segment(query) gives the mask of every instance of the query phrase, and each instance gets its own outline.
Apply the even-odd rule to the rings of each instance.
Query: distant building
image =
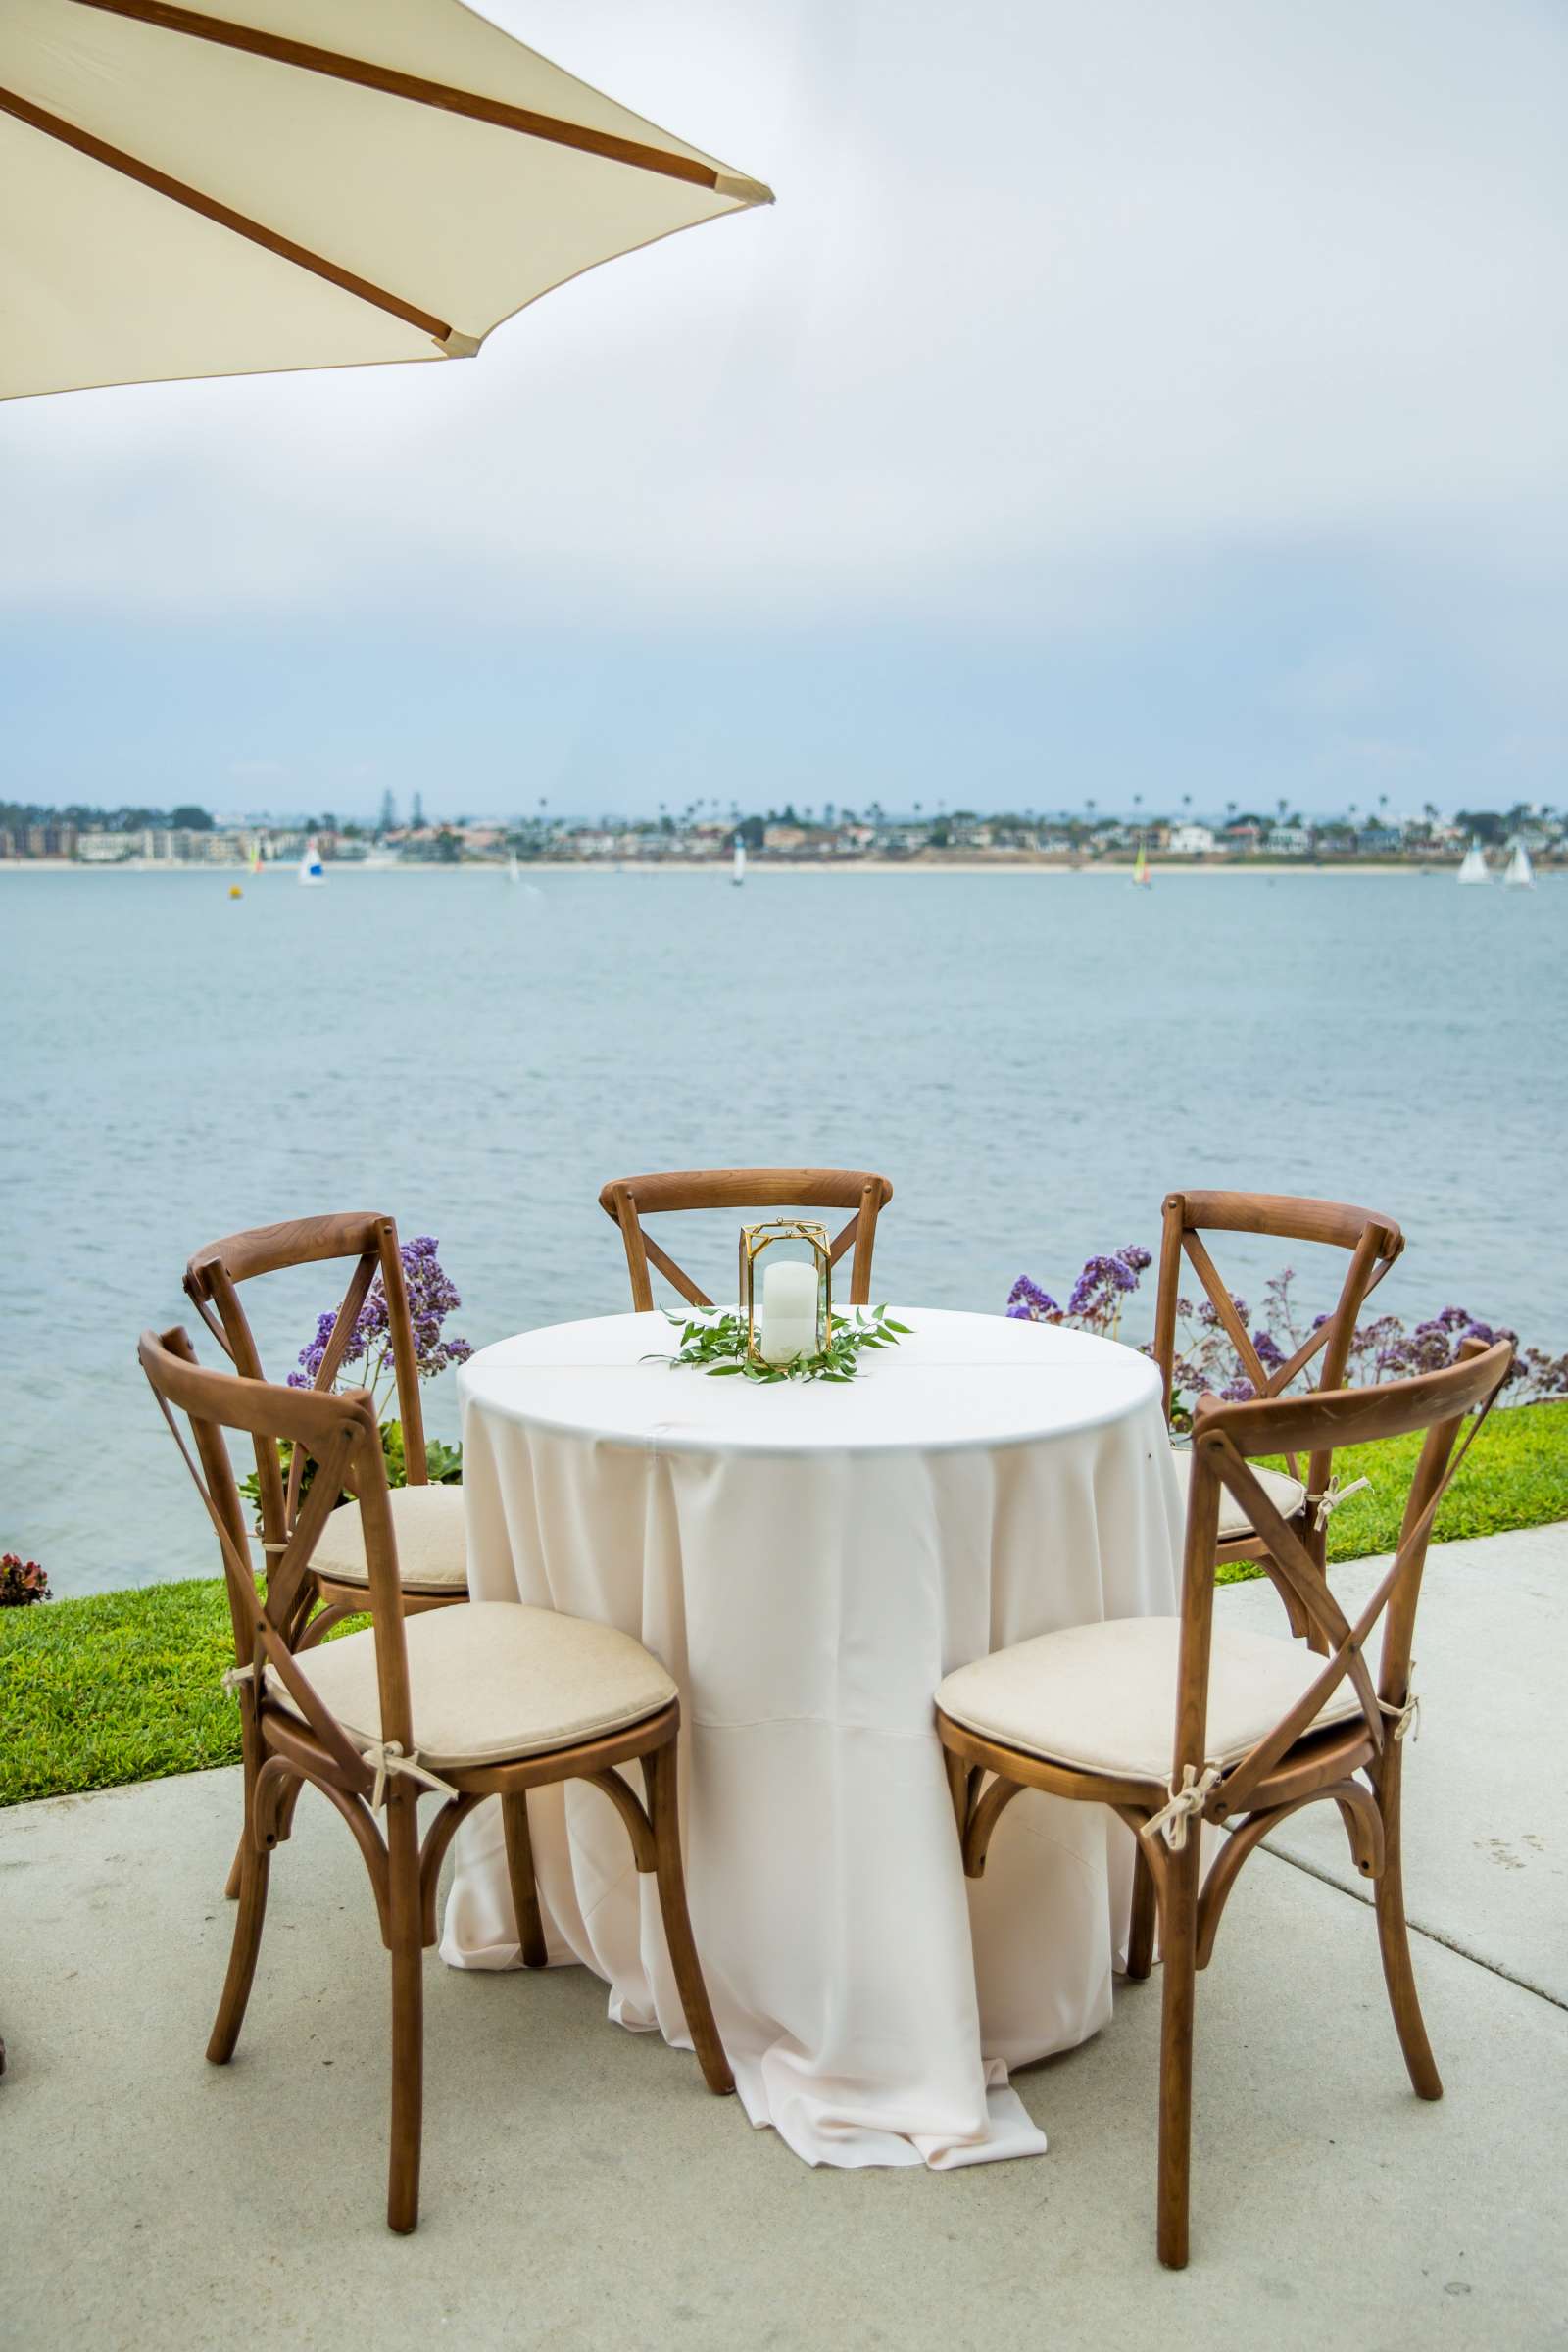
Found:
[[[1216,845],[1216,839],[1211,827],[1196,822],[1184,822],[1170,828],[1167,846],[1170,855],[1181,857],[1202,857],[1212,853]]]
[[[1294,825],[1275,825],[1270,828],[1265,838],[1265,846],[1271,854],[1291,856],[1307,855],[1311,847],[1311,833],[1306,827]]]

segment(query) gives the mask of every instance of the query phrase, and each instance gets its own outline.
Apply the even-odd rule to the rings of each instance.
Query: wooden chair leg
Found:
[[[673,1735],[665,1744],[641,1758],[655,1841],[656,1875],[668,1948],[686,2019],[708,2087],[718,2096],[734,2092],[734,2081],[711,2011],[689,1920],[679,1836],[676,1742]]]
[[[1163,1993],[1160,2078],[1157,2210],[1157,2247],[1160,2263],[1171,2269],[1184,2269],[1188,2261],[1193,2054],[1196,1979],[1197,1902],[1200,1857],[1200,1833],[1195,1826],[1182,1852],[1171,1856],[1166,1875],[1162,1926]]]
[[[1414,1981],[1403,1903],[1400,1824],[1401,1799],[1399,1744],[1391,1741],[1385,1755],[1379,1794],[1384,1836],[1383,1867],[1375,1883],[1376,1909],[1383,1969],[1394,2019],[1412,2085],[1419,2098],[1436,2101],[1443,2096],[1443,2086],[1426,2032]]]
[[[1156,1923],[1156,1898],[1153,1877],[1144,1853],[1142,1841],[1135,1838],[1135,1860],[1126,1971],[1128,1979],[1136,1981],[1147,1980],[1152,1970]]]
[[[535,1881],[525,1792],[502,1795],[501,1800],[507,1862],[523,1965],[537,1970],[547,1965],[547,1951]]]
[[[258,1958],[266,1911],[270,1855],[257,1847],[251,1830],[251,1808],[247,1802],[247,1821],[235,1866],[239,1872],[238,1908],[225,1982],[206,2055],[214,2065],[225,2065],[233,2054],[246,2011]]]
[[[414,2231],[417,2222],[422,2126],[422,2002],[423,1957],[416,1800],[411,1789],[389,1793],[386,1818],[389,1858],[389,1898],[392,1982],[392,2082],[387,2219],[390,2230],[404,2234]]]
[[[258,1767],[258,1749],[255,1735],[246,1708],[246,1702],[242,1700],[242,1829],[224,1887],[224,1900],[234,1901],[239,1897],[242,1883],[244,1858],[251,1832],[253,1792]]]

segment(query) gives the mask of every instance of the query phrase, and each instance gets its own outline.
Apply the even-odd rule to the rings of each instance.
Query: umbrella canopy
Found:
[[[771,200],[770,191],[593,90],[453,0],[212,0],[202,13],[153,0],[4,0],[0,12],[0,398],[147,380],[473,356],[494,327],[541,294],[599,263],[704,220]]]

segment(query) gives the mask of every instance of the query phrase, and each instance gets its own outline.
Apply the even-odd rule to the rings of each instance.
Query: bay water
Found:
[[[723,871],[541,869],[519,888],[493,871],[332,871],[326,889],[301,891],[291,870],[247,877],[234,901],[227,872],[0,871],[8,1004],[0,1087],[5,1404],[0,1426],[0,1547],[41,1560],[61,1594],[217,1571],[216,1545],[133,1358],[140,1329],[196,1320],[179,1288],[183,1261],[198,1245],[251,1224],[339,1208],[390,1210],[405,1236],[432,1233],[465,1303],[450,1325],[473,1342],[627,1304],[624,1254],[596,1199],[606,1178],[666,1167],[777,1162],[877,1168],[896,1186],[877,1240],[877,1297],[1000,1312],[1020,1271],[1063,1298],[1088,1252],[1156,1239],[1162,1194],[1183,1185],[1304,1192],[1360,1201],[1400,1221],[1408,1247],[1378,1301],[1413,1319],[1453,1301],[1557,1350],[1568,1345],[1568,1273],[1561,1245],[1568,1019],[1568,880],[1547,876],[1532,894],[1410,874],[1171,873],[1135,892],[1124,873],[754,870],[738,890]],[[261,1286],[250,1297],[263,1352],[279,1378],[338,1294],[318,1267]],[[1335,1274],[1305,1251],[1252,1242],[1220,1258],[1248,1302],[1288,1256],[1308,1308],[1330,1304]],[[735,1219],[684,1220],[680,1255],[718,1297],[733,1293]],[[432,1433],[456,1434],[452,1375],[426,1393]],[[1122,1335],[1147,1338],[1153,1304],[1150,1276]]]

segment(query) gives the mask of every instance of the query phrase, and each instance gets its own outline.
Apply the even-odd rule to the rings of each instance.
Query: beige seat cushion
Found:
[[[1291,1520],[1301,1510],[1306,1500],[1306,1488],[1288,1475],[1253,1464],[1249,1465],[1284,1519]],[[1250,1520],[1228,1490],[1221,1489],[1218,1529],[1221,1542],[1234,1541],[1253,1534]],[[1191,1481],[1192,1457],[1190,1446],[1173,1446],[1171,1450],[1185,1512]]]
[[[391,1489],[388,1496],[396,1542],[401,1587],[416,1593],[466,1591],[466,1557],[462,1486],[431,1484]],[[346,1583],[368,1585],[368,1571],[359,1504],[347,1501],[331,1512],[313,1555],[312,1566],[318,1573]]]
[[[1175,1725],[1180,1619],[1149,1616],[1075,1627],[1017,1644],[949,1674],[936,1695],[944,1713],[983,1736],[1044,1758],[1097,1773],[1164,1784],[1171,1768]],[[1279,1723],[1323,1669],[1325,1659],[1298,1642],[1218,1626],[1213,1631],[1205,1762],[1234,1763]],[[1360,1714],[1352,1688],[1342,1682],[1315,1721],[1314,1730]]]
[[[537,1608],[492,1602],[422,1613],[403,1620],[410,1673],[414,1742],[432,1769],[473,1767],[549,1750],[629,1726],[669,1705],[677,1687],[660,1663],[634,1640],[613,1628]],[[381,1739],[373,1631],[367,1630],[310,1648],[298,1656],[299,1670],[346,1731],[365,1742]],[[273,1667],[266,1675],[270,1695],[298,1714]]]

